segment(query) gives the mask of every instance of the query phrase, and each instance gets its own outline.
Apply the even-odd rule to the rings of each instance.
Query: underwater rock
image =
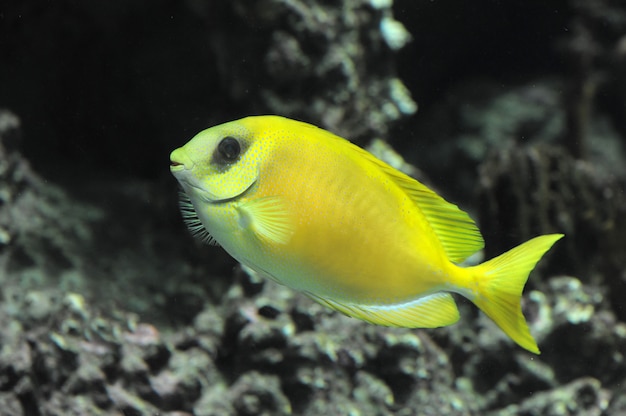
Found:
[[[0,109],[0,255],[6,256],[6,249],[20,231],[19,227],[15,222],[14,216],[19,212],[14,206],[25,190],[30,186],[34,176],[27,161],[19,154],[19,145],[21,134],[21,123],[19,118],[13,113],[5,109]]]
[[[192,348],[198,348],[205,352],[213,359],[217,359],[224,334],[224,318],[221,314],[221,309],[209,303],[206,308],[196,316],[191,326],[185,328],[181,331],[172,335],[175,348],[182,351]]]
[[[289,401],[282,392],[279,378],[276,376],[261,374],[253,371],[245,374],[238,379],[231,388],[230,393],[233,398],[233,406],[236,410],[238,415],[243,416],[280,416],[292,414],[291,406]]]
[[[88,356],[84,355],[80,357],[82,360],[76,371],[72,373],[63,387],[62,392],[69,395],[78,396],[83,395],[91,397],[93,404],[102,409],[106,408],[113,404],[106,389],[107,382],[105,373],[96,361],[92,361]]]
[[[193,403],[200,397],[202,389],[219,383],[221,379],[209,354],[197,348],[178,350],[171,346],[152,325],[137,322],[133,314],[111,319],[103,317],[77,294],[62,295],[51,291],[44,296],[39,292],[27,292],[25,299],[46,299],[33,321],[32,315],[15,314],[19,309],[5,305],[0,311],[0,321],[7,324],[1,334],[3,348],[0,352],[0,385],[4,391],[14,391],[25,414],[105,415],[118,411],[128,414],[154,414],[165,411],[191,411]],[[38,318],[45,315],[47,319]]]
[[[169,364],[168,368],[157,373],[150,381],[151,387],[157,398],[155,401],[159,408],[165,410],[173,410],[185,408],[186,404],[195,402],[200,396],[201,392],[202,384],[210,385],[205,374],[210,372],[214,367],[212,361],[205,352],[196,349],[191,349],[183,353],[179,352],[175,352]]]
[[[566,73],[568,81],[564,94],[568,117],[567,130],[565,134],[567,147],[574,156],[588,160],[591,146],[597,138],[591,131],[593,120],[598,117],[597,113],[599,108],[613,120],[616,127],[624,135],[626,131],[623,121],[626,115],[626,10],[620,0],[591,1],[571,0],[569,2],[573,13],[566,25],[571,29],[555,45],[556,52],[567,60]]]
[[[262,374],[277,375],[280,379],[280,395],[285,396],[296,414],[346,414],[353,412],[360,414],[410,414],[410,409],[423,408],[426,414],[436,415],[443,408],[450,414],[467,415],[465,400],[451,388],[454,377],[451,366],[444,352],[435,345],[425,332],[378,327],[340,315],[285,288],[270,282],[257,284],[253,295],[246,295],[245,287],[249,286],[244,275],[229,293],[227,321],[221,356],[218,362],[227,373],[244,374],[251,369]],[[267,312],[270,298],[276,307]]]
[[[206,299],[220,292],[220,279],[198,278],[198,269],[189,264],[200,264],[201,248],[190,239],[181,239],[181,244],[171,244],[172,239],[185,235],[172,195],[164,195],[159,185],[138,181],[85,180],[77,176],[73,181],[74,188],[69,192],[35,172],[19,150],[19,118],[3,109],[0,113],[0,281],[3,287],[3,297],[12,299],[6,305],[21,316],[21,321],[25,326],[38,325],[52,313],[62,304],[51,300],[51,287],[70,293],[80,293],[84,302],[95,302],[114,314],[118,308],[139,313],[165,314],[167,320],[190,323],[203,308]],[[71,328],[76,320],[93,319],[92,325],[98,325],[97,319],[80,315],[77,311],[75,316],[63,324]],[[213,263],[219,273],[221,263],[228,270],[232,269],[233,260],[220,262],[217,254]],[[169,225],[166,212],[170,213],[174,220]],[[170,207],[164,203],[165,199],[170,199]],[[147,206],[151,215],[145,215]]]
[[[538,393],[518,404],[512,405],[487,414],[490,416],[526,415],[583,416],[600,416],[606,414],[611,396],[609,392],[603,388],[598,380],[589,377],[575,380],[570,383],[551,391]]]
[[[76,284],[76,271],[84,268],[89,257],[88,253],[94,238],[92,226],[102,215],[102,211],[96,207],[70,200],[65,191],[59,187],[49,183],[32,170],[29,163],[19,151],[19,118],[3,109],[0,113],[0,260],[3,272],[1,278],[5,279],[10,276],[24,287],[44,286],[50,283],[50,276],[57,276],[55,283],[66,288]],[[30,293],[36,298],[24,300],[34,319],[38,319],[36,308],[41,308],[45,299],[39,299],[37,293]]]
[[[447,197],[454,196],[462,200],[472,201],[475,195],[478,166],[485,160],[492,150],[506,147],[514,143],[524,144],[537,143],[559,143],[565,122],[565,113],[561,106],[561,84],[556,80],[534,80],[524,83],[504,85],[490,80],[477,79],[454,85],[412,122],[414,126],[405,132],[412,140],[390,137],[391,142],[397,147],[405,158],[415,164],[432,178],[437,178],[435,185],[445,187]]]
[[[263,112],[303,119],[355,140],[374,137],[384,137],[393,122],[416,112],[417,108],[408,90],[398,78],[393,64],[396,51],[406,44],[410,36],[402,24],[393,18],[392,1],[346,0],[340,2],[294,1],[266,0],[252,3],[238,0],[230,2],[217,13],[212,14],[197,5],[197,9],[212,23],[211,43],[219,65],[221,83],[235,102],[243,102],[254,109],[263,108]],[[250,28],[254,28],[255,37],[250,37]]]
[[[536,336],[542,354],[534,358],[512,348],[508,354],[501,353],[512,346],[497,331],[487,330],[494,325],[481,315],[477,322],[485,328],[474,343],[479,348],[471,354],[454,359],[463,361],[455,364],[460,378],[457,383],[467,396],[474,396],[479,409],[491,409],[503,407],[509,403],[520,403],[530,394],[537,394],[555,389],[583,375],[593,377],[606,389],[622,381],[626,372],[623,346],[626,345],[626,324],[617,321],[614,314],[607,310],[605,293],[596,286],[582,283],[578,279],[568,276],[552,277],[541,285],[544,289],[530,291],[526,296],[525,308],[532,333]],[[452,357],[460,357],[458,351]]]
[[[569,277],[551,278],[544,295],[549,302],[549,317],[544,324],[550,327],[540,342],[546,345],[540,359],[551,367],[556,381],[568,382],[582,374],[596,378],[604,385],[610,385],[621,382],[626,371],[626,351],[623,346],[626,345],[626,324],[617,320],[615,314],[606,307],[607,294],[591,285],[584,285],[577,279]]]
[[[481,208],[480,217],[485,240],[491,243],[487,246],[486,257],[496,254],[494,250],[504,249],[539,234],[562,231],[566,236],[554,252],[540,265],[540,269],[578,276],[585,283],[601,284],[609,288],[608,297],[620,319],[626,321],[626,312],[619,306],[626,295],[626,259],[623,254],[626,243],[626,194],[622,191],[626,186],[625,179],[616,172],[606,172],[602,166],[574,159],[561,147],[545,146],[504,147],[493,153],[481,166],[480,180]],[[528,285],[532,288],[536,281],[531,278]]]
[[[211,388],[206,390],[203,395],[195,404],[193,410],[193,415],[198,416],[236,416],[237,413],[232,402],[228,399],[227,384],[217,384],[211,386]]]
[[[609,408],[606,413],[608,415],[619,415],[626,414],[626,388],[622,385],[614,390],[614,393],[611,401],[609,405]]]
[[[4,414],[14,416],[22,416],[25,414],[23,409],[18,398],[14,393],[0,392],[0,408]]]

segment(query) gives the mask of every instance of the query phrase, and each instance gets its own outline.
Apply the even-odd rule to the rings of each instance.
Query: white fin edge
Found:
[[[377,325],[397,327],[416,328],[434,328],[451,325],[457,322],[459,318],[459,313],[453,297],[448,292],[440,292],[419,298],[406,303],[386,305],[364,305],[338,301],[326,298],[307,292],[306,295],[318,302],[351,317],[363,320]]]

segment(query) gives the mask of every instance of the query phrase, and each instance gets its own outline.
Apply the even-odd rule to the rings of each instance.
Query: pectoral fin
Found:
[[[439,292],[406,303],[387,305],[363,305],[337,301],[321,297],[308,293],[306,294],[316,301],[349,316],[375,324],[385,326],[416,328],[435,328],[450,325],[458,321],[459,313],[453,298],[448,292]]]
[[[286,244],[290,239],[293,234],[294,228],[294,224],[293,219],[283,199],[277,196],[269,196],[250,200],[240,205],[238,209],[241,215],[242,227],[250,227],[258,238],[269,242],[280,244]]]

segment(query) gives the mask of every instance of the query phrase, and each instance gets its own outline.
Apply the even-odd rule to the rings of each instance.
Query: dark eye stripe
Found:
[[[212,158],[211,163],[217,166],[220,171],[225,171],[229,169],[229,167],[239,160],[247,147],[241,140],[231,136],[227,136],[222,138],[215,149]]]

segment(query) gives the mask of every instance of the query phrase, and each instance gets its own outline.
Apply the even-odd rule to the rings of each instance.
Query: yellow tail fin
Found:
[[[521,295],[529,274],[536,264],[555,242],[562,238],[564,234],[553,234],[536,237],[493,259],[479,265],[470,268],[478,283],[478,293],[471,301],[488,316],[513,340],[522,347],[536,354],[540,353],[539,349],[529,330],[528,326],[521,309]]]

